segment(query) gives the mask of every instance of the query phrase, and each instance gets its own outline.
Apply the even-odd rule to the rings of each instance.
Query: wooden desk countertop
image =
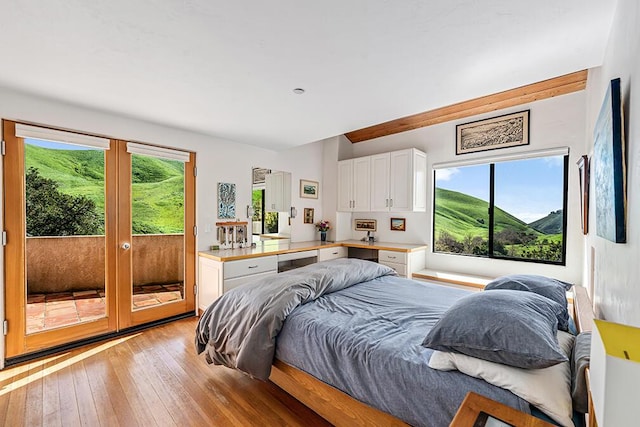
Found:
[[[224,249],[212,251],[201,251],[197,254],[201,256],[222,262],[274,255],[314,250],[330,247],[350,247],[401,252],[412,252],[426,249],[428,245],[407,244],[403,244],[387,242],[378,242],[370,243],[357,240],[349,240],[337,242],[324,242],[318,241],[296,242],[280,242],[276,240],[258,243],[256,247],[252,248]]]

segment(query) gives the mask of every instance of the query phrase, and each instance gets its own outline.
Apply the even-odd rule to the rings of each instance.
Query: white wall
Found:
[[[627,244],[616,244],[597,236],[595,232],[595,216],[592,210],[590,217],[590,231],[585,246],[585,256],[587,263],[591,263],[591,252],[594,252],[593,264],[586,268],[585,284],[591,280],[589,273],[593,269],[594,301],[599,314],[612,321],[640,326],[640,234],[640,202],[638,188],[640,181],[640,108],[635,103],[640,101],[640,6],[636,0],[619,0],[608,45],[602,67],[590,71],[587,89],[587,118],[586,129],[589,151],[593,150],[593,133],[594,125],[610,80],[616,78],[621,78],[625,125],[625,136],[627,143],[627,209],[626,216]],[[592,190],[591,207],[595,206],[594,199],[598,195]],[[591,189],[595,188],[592,180]]]
[[[340,153],[339,160],[414,147],[427,153],[428,171],[428,201],[432,206],[432,164],[441,162],[491,156],[491,151],[461,156],[455,155],[455,126],[458,124],[523,110],[530,109],[530,145],[511,149],[496,150],[495,155],[566,146],[570,147],[567,246],[567,266],[558,266],[457,256],[433,253],[429,250],[427,256],[427,268],[495,277],[504,274],[520,272],[543,274],[578,283],[582,281],[582,241],[580,219],[577,161],[580,156],[586,153],[584,129],[585,123],[585,92],[584,91],[455,121],[379,138],[361,143],[353,144],[351,152],[344,150]],[[376,236],[382,241],[431,244],[432,217],[430,209],[425,213],[371,213],[337,214],[351,218],[369,218],[377,220],[378,229]],[[390,217],[406,217],[407,232],[390,231]],[[351,238],[360,239],[366,233],[351,231],[352,227],[348,230]]]
[[[217,218],[217,182],[236,183],[237,194],[236,211],[240,220],[246,220],[246,207],[251,201],[251,168],[256,166],[292,172],[292,203],[299,208],[300,215],[292,220],[291,227],[294,241],[311,240],[317,237],[314,227],[303,223],[301,206],[314,207],[318,217],[322,216],[322,191],[319,199],[302,203],[299,197],[299,179],[322,181],[322,168],[321,161],[323,147],[321,143],[308,144],[294,149],[278,152],[223,140],[192,132],[128,118],[105,112],[88,109],[6,89],[0,87],[0,118],[30,122],[116,138],[190,150],[197,153],[198,176],[196,183],[197,200],[198,250],[205,250],[211,245],[217,243],[215,229]],[[4,317],[3,277],[0,271],[0,322]],[[4,340],[0,339],[0,369],[3,362]],[[3,251],[0,251],[0,265],[4,265]],[[3,209],[0,205],[0,216]]]
[[[117,115],[76,106],[0,88],[0,118],[25,121],[96,134],[127,140],[131,140],[169,147],[188,149],[197,153],[198,176],[197,181],[197,222],[199,231],[198,248],[203,251],[216,242],[215,225],[217,218],[217,182],[236,183],[237,195],[236,210],[238,218],[246,220],[246,207],[251,201],[251,168],[256,166],[292,172],[292,205],[301,206],[298,188],[300,178],[321,181],[322,175],[321,159],[323,147],[321,143],[308,144],[294,149],[278,152],[224,140],[188,131],[127,118]],[[308,240],[314,238],[314,230],[302,224],[302,215],[292,220],[292,232],[296,240]],[[316,215],[322,215],[321,198],[306,207],[316,207]]]

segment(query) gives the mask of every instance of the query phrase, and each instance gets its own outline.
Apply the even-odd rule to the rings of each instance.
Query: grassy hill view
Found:
[[[132,206],[134,234],[182,233],[184,226],[184,166],[181,162],[161,159],[138,155],[132,155]],[[35,168],[43,178],[51,179],[58,183],[60,192],[74,196],[83,195],[94,202],[100,218],[104,218],[105,197],[104,192],[104,155],[102,151],[94,150],[60,150],[25,144],[26,169]]]
[[[489,225],[488,202],[463,193],[440,188],[436,188],[435,227],[435,247],[437,251],[481,255],[487,255]],[[562,236],[562,210],[552,212],[547,216],[532,223],[528,224],[496,206],[495,210],[494,253],[512,257],[524,257],[549,260],[560,260]]]
[[[436,197],[438,201],[435,214],[437,229],[445,231],[460,240],[469,235],[487,235],[489,226],[488,219],[488,202],[463,193],[440,188],[436,188]],[[524,232],[537,232],[524,222],[499,208],[496,208],[496,231],[508,228]]]
[[[545,217],[533,222],[529,224],[530,227],[542,233],[547,234],[555,234],[562,233],[563,227],[563,211],[561,210],[552,212]]]

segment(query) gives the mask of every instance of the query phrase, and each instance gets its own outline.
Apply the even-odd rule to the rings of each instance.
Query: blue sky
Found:
[[[563,156],[532,159],[496,163],[495,174],[496,205],[525,222],[529,223],[546,216],[552,211],[563,208]],[[439,170],[436,173],[436,187],[461,192],[488,201],[489,197],[489,165],[479,165]]]
[[[87,150],[92,148],[77,145],[60,143],[41,140],[36,139],[32,139],[26,138],[25,143],[37,146],[51,149],[74,150]]]

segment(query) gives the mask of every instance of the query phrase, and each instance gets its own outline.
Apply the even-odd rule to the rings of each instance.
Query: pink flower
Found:
[[[320,231],[327,231],[331,228],[330,226],[330,222],[327,220],[321,220],[315,224],[316,228]]]

